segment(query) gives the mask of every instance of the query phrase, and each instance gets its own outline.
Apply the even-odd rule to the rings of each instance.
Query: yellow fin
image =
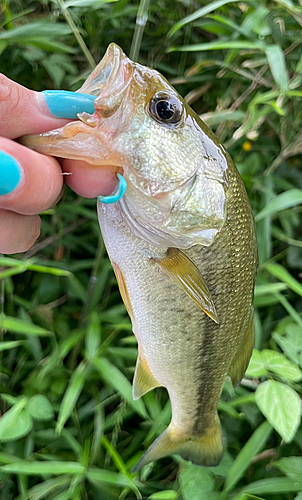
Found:
[[[195,465],[210,466],[217,466],[222,459],[223,451],[220,422],[217,413],[212,426],[204,430],[203,434],[189,435],[176,428],[171,424],[152,444],[132,470],[132,472],[136,472],[149,463],[153,461],[172,454],[180,454],[184,459],[192,461]]]
[[[155,378],[152,374],[144,357],[140,353],[137,360],[136,368],[134,376],[133,385],[133,399],[136,400],[148,392],[156,387],[162,386]]]
[[[229,368],[229,372],[233,385],[234,386],[238,385],[242,379],[248,366],[251,355],[253,350],[255,337],[254,332],[253,313],[252,311],[249,324],[244,335],[243,339],[239,345],[237,350],[232,360],[231,364]]]
[[[120,293],[125,306],[129,316],[132,322],[133,327],[135,323],[135,319],[132,306],[129,295],[124,276],[120,268],[116,263],[112,262],[112,266],[118,283]]]
[[[203,311],[215,322],[219,325],[219,320],[217,314],[212,298],[205,282],[200,272],[194,263],[180,250],[176,248],[169,248],[166,257],[159,259],[154,259],[174,282],[176,282]]]

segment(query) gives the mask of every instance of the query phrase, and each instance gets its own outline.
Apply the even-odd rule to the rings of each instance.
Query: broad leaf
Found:
[[[267,369],[262,358],[262,354],[259,350],[255,349],[254,348],[246,373],[246,375],[251,378],[257,377],[261,377],[267,373]]]
[[[28,434],[32,428],[33,423],[31,417],[25,408],[26,402],[27,402],[25,398],[19,401],[2,416],[0,420],[0,441],[6,441],[15,440],[20,438]]]
[[[258,407],[268,421],[287,443],[292,440],[299,425],[301,417],[301,402],[300,398],[296,392],[285,384],[272,380],[268,380],[257,387],[256,394],[256,402]]]
[[[205,468],[200,467],[186,463],[182,463],[180,470],[179,480],[180,482],[181,490],[184,500],[207,500],[209,497],[209,493],[213,490],[214,484],[212,473]]]
[[[274,466],[278,467],[282,472],[292,480],[302,482],[302,457],[294,456],[290,456],[292,457],[286,457],[281,459],[274,463]]]
[[[48,399],[45,396],[41,395],[34,395],[30,400],[28,404],[27,409],[29,413],[34,419],[41,420],[48,420],[54,417],[54,411],[52,406]]]
[[[261,353],[262,359],[265,365],[268,370],[273,372],[285,379],[291,381],[297,381],[301,380],[302,376],[302,371],[295,364],[290,361],[281,353],[272,350],[264,349]]]

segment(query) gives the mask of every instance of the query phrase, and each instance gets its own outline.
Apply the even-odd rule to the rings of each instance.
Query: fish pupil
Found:
[[[156,107],[157,113],[160,119],[167,121],[170,120],[173,116],[175,112],[175,108],[171,102],[162,100],[158,102]]]

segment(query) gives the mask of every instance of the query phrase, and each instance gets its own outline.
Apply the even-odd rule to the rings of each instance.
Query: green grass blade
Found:
[[[293,189],[282,193],[278,195],[268,202],[265,206],[255,217],[256,222],[258,222],[266,217],[275,215],[280,212],[288,208],[293,207],[302,203],[302,190],[298,189]]]
[[[16,318],[7,316],[0,313],[0,325],[3,329],[19,334],[28,335],[41,336],[45,337],[54,335],[53,333],[39,326],[21,320]]]
[[[250,483],[249,485],[243,488],[241,492],[243,493],[260,494],[270,494],[268,495],[277,494],[295,492],[302,490],[302,483],[296,482],[298,481],[293,481],[287,478],[281,477],[274,477],[270,478],[264,479]]]
[[[105,358],[98,358],[94,360],[94,365],[100,374],[106,384],[107,384],[117,391],[118,391],[122,398],[125,399],[132,409],[142,417],[147,419],[148,415],[144,404],[141,399],[134,401],[132,397],[132,387],[130,383],[126,377],[122,374],[118,368],[113,365]]]
[[[66,422],[71,415],[74,408],[84,386],[87,369],[86,363],[82,362],[77,368],[71,377],[69,385],[64,395],[62,402],[60,406],[56,430],[57,433],[60,434]]]
[[[62,461],[49,461],[45,462],[33,461],[21,461],[14,464],[10,464],[0,467],[0,471],[10,474],[41,475],[59,475],[63,474],[80,475],[85,471],[85,467],[80,464],[76,462]]]
[[[284,56],[282,49],[277,45],[272,45],[266,47],[265,52],[267,57],[271,72],[277,85],[279,86],[281,90],[287,91],[289,86],[288,78],[286,68]]]
[[[129,480],[127,476],[123,475],[123,474],[97,468],[89,468],[87,471],[87,480],[94,481],[106,484],[111,484],[117,486],[127,487],[132,488],[132,481]]]
[[[217,0],[213,2],[212,2],[205,6],[199,9],[193,13],[191,15],[187,16],[175,24],[174,25],[171,29],[167,35],[171,37],[174,34],[180,29],[187,24],[192,22],[221,7],[229,3],[234,3],[240,0]]]
[[[266,420],[255,431],[237,456],[227,475],[225,483],[225,491],[230,491],[238,482],[252,461],[255,455],[259,453],[264,446],[272,431],[272,427]]]
[[[275,263],[269,262],[263,265],[263,267],[272,275],[284,283],[291,289],[296,293],[301,296],[302,296],[302,284],[300,284],[282,265]]]

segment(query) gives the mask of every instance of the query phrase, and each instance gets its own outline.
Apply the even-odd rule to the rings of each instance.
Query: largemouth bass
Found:
[[[217,407],[227,373],[235,385],[242,379],[249,361],[254,342],[253,313],[253,298],[257,260],[255,228],[251,207],[241,178],[229,155],[217,138],[166,80],[156,71],[131,61],[116,44],[111,44],[102,60],[78,92],[96,95],[94,115],[78,114],[79,120],[51,132],[25,138],[23,143],[43,153],[61,157],[85,160],[99,167],[110,165],[126,179],[128,188],[120,202],[110,205],[98,202],[98,216],[105,244],[116,275],[123,300],[131,319],[139,350],[133,385],[133,396],[136,400],[155,387],[162,386],[167,389],[172,404],[172,420],[165,432],[155,440],[136,465],[135,470],[154,460],[176,453],[198,465],[215,466],[220,462],[223,452],[221,430]]]

